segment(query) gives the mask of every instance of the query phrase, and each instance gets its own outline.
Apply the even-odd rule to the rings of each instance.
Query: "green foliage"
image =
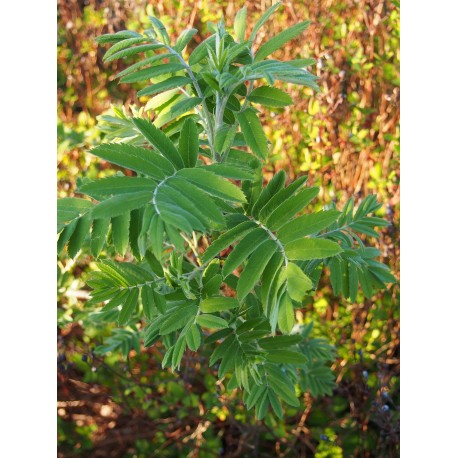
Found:
[[[335,382],[328,364],[334,359],[334,349],[321,339],[310,337],[311,328],[296,324],[295,309],[316,290],[323,267],[329,268],[334,292],[355,301],[360,286],[365,296],[395,280],[388,268],[376,261],[378,250],[366,246],[360,237],[377,237],[374,227],[387,225],[383,219],[372,216],[380,207],[374,196],[368,196],[355,212],[351,199],[340,212],[333,208],[317,213],[303,213],[320,189],[305,186],[306,176],[285,185],[287,175],[281,171],[262,187],[262,166],[271,149],[254,104],[284,108],[292,99],[273,84],[283,81],[317,90],[316,77],[303,67],[305,61],[281,61],[265,58],[304,31],[310,22],[302,22],[269,39],[255,51],[252,45],[260,29],[278,7],[277,3],[264,13],[246,40],[246,10],[241,10],[236,18],[234,38],[220,20],[212,35],[196,47],[186,61],[183,52],[196,31],[191,29],[182,33],[174,43],[161,21],[151,16],[151,27],[142,34],[130,31],[99,36],[98,44],[113,44],[104,56],[107,62],[143,55],[141,59],[117,75],[121,83],[153,83],[139,90],[138,96],[153,96],[142,110],[136,110],[132,116],[120,110],[101,119],[109,141],[90,150],[91,154],[122,168],[115,175],[101,179],[79,179],[78,192],[93,199],[71,198],[59,200],[58,250],[68,246],[68,254],[74,258],[88,241],[93,255],[102,258],[86,282],[93,290],[89,305],[103,304],[97,318],[129,328],[117,330],[98,351],[102,353],[121,350],[126,357],[132,348],[139,351],[139,334],[147,348],[160,341],[165,349],[161,367],[179,371],[186,349],[195,352],[206,346],[214,348],[208,364],[218,363],[218,377],[227,381],[227,390],[242,389],[245,404],[262,420],[271,406],[277,417],[283,417],[282,403],[299,407],[296,388],[315,396],[331,394]],[[110,247],[123,257],[129,248],[132,255],[123,262],[110,261]],[[257,79],[269,84],[255,89]]]

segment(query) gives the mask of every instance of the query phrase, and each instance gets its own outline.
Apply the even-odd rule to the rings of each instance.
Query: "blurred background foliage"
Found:
[[[337,382],[333,396],[314,399],[305,394],[299,409],[288,407],[282,421],[269,414],[261,423],[243,409],[238,393],[229,394],[218,381],[214,368],[208,368],[208,354],[187,353],[183,362],[183,370],[177,374],[160,370],[160,347],[123,354],[120,336],[84,306],[90,292],[83,282],[94,261],[84,250],[74,262],[63,256],[58,263],[58,453],[62,457],[249,457],[399,457],[399,285],[395,285],[369,300],[359,297],[354,304],[333,296],[328,282],[323,278],[320,291],[296,313],[299,322],[315,321],[315,334],[328,338],[337,349],[338,358],[333,367]],[[273,147],[265,172],[267,181],[277,169],[284,169],[292,179],[300,173],[309,175],[309,183],[321,186],[317,208],[334,200],[338,204],[353,195],[358,203],[368,193],[375,193],[384,204],[379,214],[391,222],[376,243],[395,274],[399,279],[399,31],[400,21],[399,2],[386,0],[288,0],[260,34],[263,39],[307,18],[313,23],[301,39],[296,39],[275,54],[277,58],[315,57],[321,94],[289,84],[285,89],[293,96],[294,106],[262,112],[264,127]],[[129,62],[102,63],[103,49],[98,48],[93,38],[101,34],[126,29],[139,30],[148,27],[148,14],[157,15],[166,25],[173,40],[186,27],[196,27],[200,32],[191,43],[190,50],[208,34],[207,21],[217,22],[223,14],[229,27],[237,10],[246,4],[250,25],[272,4],[267,0],[246,2],[229,0],[162,1],[122,0],[58,0],[58,124],[58,197],[74,196],[76,179],[83,174],[92,177],[111,175],[110,165],[91,157],[86,150],[103,139],[103,132],[97,126],[97,117],[115,106],[141,105],[134,86],[118,85],[113,76]],[[104,357],[95,349],[102,344],[112,345],[113,351]]]

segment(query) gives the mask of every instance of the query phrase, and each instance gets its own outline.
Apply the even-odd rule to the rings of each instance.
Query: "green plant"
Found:
[[[355,212],[353,200],[348,201],[341,212],[332,206],[318,213],[304,214],[305,207],[318,195],[319,188],[305,187],[307,176],[286,185],[286,172],[280,171],[263,187],[262,165],[269,153],[269,144],[254,106],[283,107],[293,103],[289,95],[273,85],[276,81],[297,84],[317,90],[316,77],[304,68],[313,64],[314,59],[298,59],[285,62],[266,58],[308,27],[307,20],[284,31],[253,50],[257,33],[279,6],[279,2],[266,11],[246,39],[246,8],[236,14],[233,36],[226,31],[223,21],[211,26],[212,35],[194,48],[186,61],[183,52],[198,30],[186,29],[173,45],[162,22],[151,16],[151,28],[140,34],[129,30],[98,37],[98,44],[112,44],[104,60],[128,59],[141,53],[146,57],[118,73],[121,82],[135,84],[153,81],[138,91],[138,97],[149,97],[144,107],[129,111],[114,109],[113,116],[103,116],[100,121],[109,142],[92,148],[91,153],[122,168],[113,175],[102,179],[78,179],[78,192],[91,198],[67,198],[58,200],[58,252],[68,245],[68,255],[74,258],[87,242],[94,257],[104,257],[86,282],[94,289],[88,305],[104,304],[94,315],[94,319],[117,322],[121,328],[97,352],[102,353],[120,349],[126,356],[132,348],[139,350],[139,338],[146,347],[160,341],[165,349],[162,366],[178,370],[186,347],[195,352],[203,345],[215,347],[208,364],[219,363],[218,376],[228,380],[227,389],[241,388],[248,408],[255,407],[257,418],[263,418],[270,404],[278,417],[284,415],[280,401],[299,407],[295,386],[316,396],[332,393],[333,377],[328,363],[334,359],[334,349],[323,340],[312,336],[312,325],[295,324],[295,307],[300,308],[305,296],[315,293],[323,268],[330,271],[333,292],[355,301],[359,286],[366,297],[371,297],[372,291],[394,280],[387,267],[375,260],[381,253],[365,245],[360,236],[378,237],[374,227],[387,225],[384,220],[371,216],[380,206],[373,195],[366,197]],[[124,258],[124,262],[116,262],[109,246]],[[257,80],[266,80],[268,85],[253,86]]]

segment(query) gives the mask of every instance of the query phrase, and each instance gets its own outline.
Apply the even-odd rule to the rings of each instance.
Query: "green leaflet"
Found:
[[[303,339],[301,336],[296,334],[297,335],[281,335],[263,338],[258,342],[261,347],[266,350],[271,350],[280,349],[294,345],[300,343]]]
[[[308,176],[302,176],[293,182],[285,188],[278,191],[262,208],[259,213],[259,217],[261,221],[265,221],[271,214],[275,209],[289,198],[307,181]]]
[[[253,152],[259,157],[263,159],[266,159],[268,155],[268,147],[267,140],[260,121],[254,110],[252,108],[248,108],[243,111],[236,113],[237,119],[246,142]]]
[[[126,324],[131,318],[133,314],[138,303],[139,291],[137,288],[133,288],[128,294],[123,305],[120,313],[118,319],[118,325],[122,326]]]
[[[125,212],[119,216],[112,218],[112,236],[113,242],[115,249],[120,255],[124,255],[128,247],[129,235],[130,216],[130,212]]]
[[[266,204],[273,197],[283,188],[286,180],[286,174],[284,170],[281,170],[273,176],[273,178],[269,181],[267,185],[262,191],[252,208],[251,213],[255,218],[258,217],[259,212]]]
[[[158,214],[154,214],[151,219],[149,228],[148,233],[151,243],[151,247],[154,255],[160,262],[162,258],[162,252],[164,236],[164,228],[163,223]]]
[[[165,134],[149,121],[141,118],[132,118],[132,120],[135,125],[148,142],[173,164],[176,169],[178,170],[184,167],[183,161],[179,152],[169,138]]]
[[[219,197],[225,200],[233,202],[246,202],[243,192],[236,186],[227,180],[201,167],[197,168],[189,169],[183,169],[177,172],[177,176],[182,176],[197,186],[204,191],[214,196]]]
[[[184,66],[180,63],[171,63],[167,64],[161,64],[149,67],[129,74],[121,77],[120,82],[123,83],[133,83],[145,81],[160,76],[167,74],[171,74],[176,73],[183,70]]]
[[[266,57],[282,47],[286,43],[294,38],[307,29],[311,22],[312,21],[304,21],[287,28],[276,36],[272,38],[260,47],[255,56],[255,61],[257,62],[262,60],[266,58]]]
[[[241,223],[233,228],[227,231],[223,234],[210,245],[205,252],[202,257],[202,262],[206,263],[237,240],[243,237],[248,233],[255,229],[257,226],[254,222],[250,221],[246,221]]]
[[[313,214],[303,215],[283,225],[278,231],[277,235],[284,245],[285,244],[297,240],[306,236],[314,234],[327,227],[335,221],[341,213],[336,210],[329,210]]]
[[[57,200],[57,219],[58,225],[62,227],[66,223],[68,223],[77,218],[78,218],[86,213],[92,208],[94,204],[88,200],[79,198],[63,198]]]
[[[186,342],[189,348],[193,351],[197,351],[201,343],[201,332],[199,328],[196,324],[191,324],[191,325],[186,333]]]
[[[342,249],[338,243],[323,239],[308,239],[306,238],[291,242],[285,245],[285,252],[288,258],[292,260],[301,260],[320,259],[330,257],[340,253]]]
[[[143,96],[149,95],[153,95],[164,91],[181,87],[188,84],[192,81],[190,78],[182,76],[174,76],[158,83],[148,86],[137,93],[138,97]]]
[[[91,254],[96,258],[98,257],[105,244],[106,239],[110,225],[110,218],[104,218],[102,219],[95,219],[92,226],[91,239]]]
[[[167,112],[174,103],[185,99],[184,95],[179,96],[179,89],[175,88],[175,89],[168,90],[160,93],[149,99],[144,108],[145,111],[150,111],[162,113]],[[165,129],[163,131],[165,134]]]
[[[114,143],[106,143],[98,146],[90,150],[90,153],[112,163],[149,176],[157,180],[161,180],[174,173],[175,169],[170,161],[151,150],[126,144]]]
[[[129,177],[114,176],[83,183],[78,189],[78,191],[86,194],[97,200],[101,200],[114,195],[136,192],[152,191],[156,185],[155,181],[147,178],[137,177]]]
[[[202,314],[197,317],[196,322],[201,326],[211,329],[219,329],[228,328],[228,325],[227,321],[220,317],[215,316],[210,314]]]
[[[148,192],[141,192],[129,193],[117,195],[101,202],[97,205],[96,205],[92,211],[93,218],[109,218],[119,216],[128,211],[136,209],[143,206],[151,200],[153,196],[153,191]]]
[[[153,16],[148,16],[153,28],[156,33],[165,44],[170,45],[170,38],[164,25],[159,19]]]
[[[251,256],[240,277],[237,286],[237,293],[239,301],[242,301],[258,282],[266,266],[277,249],[278,247],[275,241],[270,239],[258,246]]]
[[[288,364],[301,365],[307,362],[307,358],[303,354],[296,351],[289,350],[285,350],[270,350],[267,355],[266,358],[267,361],[277,363]]]
[[[319,188],[307,188],[300,191],[295,195],[290,197],[276,208],[266,220],[266,224],[270,230],[274,231],[280,228],[284,224],[288,222],[297,213],[305,207],[319,192]]]
[[[213,173],[222,177],[237,180],[251,180],[253,177],[253,173],[249,171],[244,170],[239,167],[231,165],[220,163],[216,163],[205,166],[205,169]]]
[[[82,246],[89,232],[92,220],[90,214],[87,213],[81,217],[78,221],[74,230],[69,240],[68,245],[68,253],[71,258],[75,257]]]
[[[293,103],[293,101],[289,95],[281,90],[277,88],[268,86],[262,86],[253,90],[247,98],[250,102],[254,103],[258,103],[265,106],[272,107],[284,107]]]
[[[245,40],[245,36],[247,16],[247,9],[245,5],[243,8],[242,8],[236,13],[234,21],[234,30],[237,40],[241,43]]]
[[[270,239],[266,231],[261,228],[256,228],[244,237],[238,244],[226,259],[222,271],[224,277],[228,276],[232,272],[262,243]]]
[[[284,263],[284,258],[282,254],[278,250],[272,257],[265,269],[262,276],[261,287],[261,301],[263,306],[264,314],[269,317],[270,305],[276,293],[273,289],[276,285],[275,279],[277,274]]]
[[[232,309],[239,306],[239,302],[236,298],[221,296],[213,297],[202,300],[200,304],[200,309],[205,313],[211,313],[223,311]]]
[[[63,249],[72,235],[78,223],[79,219],[77,218],[72,221],[67,225],[64,228],[61,232],[58,239],[57,246],[57,254],[60,254]]]
[[[141,299],[144,313],[146,317],[150,320],[154,319],[155,313],[155,304],[153,290],[150,286],[143,286],[141,290]]]
[[[198,209],[202,217],[207,221],[211,228],[215,229],[223,229],[226,225],[225,220],[219,208],[208,195],[192,183],[181,177],[175,176],[167,180],[167,185],[184,194]],[[205,205],[201,204],[205,201]]]
[[[219,274],[215,274],[214,276],[204,283],[203,287],[201,291],[201,294],[203,297],[212,296],[219,294],[221,285],[222,283],[222,276]]]
[[[179,230],[181,230],[189,234],[193,233],[193,225],[187,220],[190,214],[181,208],[175,205],[169,205],[168,203],[164,203],[163,209],[160,203],[157,208],[160,212],[160,216],[166,225],[169,225]],[[180,239],[180,245],[176,244],[178,243],[177,239],[173,239],[172,242],[178,249],[182,249],[181,245],[184,241],[181,238],[178,232],[178,236]],[[200,225],[194,218],[193,220],[194,225]],[[172,239],[173,235],[171,236],[170,232],[167,230],[168,235]]]
[[[259,30],[270,17],[278,8],[281,4],[281,2],[277,2],[267,9],[256,23],[253,28],[252,32],[249,37],[249,42],[253,42]]]
[[[166,58],[173,59],[174,57],[172,53],[163,53],[159,54],[154,55],[156,56],[149,57],[133,64],[123,70],[115,75],[115,78],[120,78],[133,72],[138,69],[157,62]]]
[[[119,41],[112,46],[105,54],[103,58],[103,61],[107,61],[108,58],[117,52],[121,50],[129,47],[134,44],[138,44],[148,40],[147,39],[147,38],[140,36],[142,37],[137,37],[129,38]]]
[[[142,37],[142,35],[136,32],[125,30],[112,34],[104,34],[99,36],[95,38],[96,43],[101,44],[112,43],[116,43],[120,41],[125,39],[137,37],[137,38]]]
[[[142,45],[136,46],[121,50],[109,56],[105,61],[109,62],[137,54],[141,52],[152,51],[159,49],[163,47],[163,45],[157,44],[146,44]]]
[[[174,47],[174,48],[177,52],[181,53],[193,37],[198,31],[197,29],[191,28],[190,29],[186,29],[182,32],[178,38]]]
[[[178,217],[183,218],[188,221],[187,227],[191,227],[193,230],[197,230],[203,232],[210,228],[210,223],[200,211],[198,207],[190,200],[186,197],[185,193],[174,188],[166,183],[159,187],[155,197],[155,206],[165,221],[175,225],[173,221],[168,221],[166,215],[172,208]]]
[[[195,316],[197,312],[197,307],[194,303],[182,306],[175,307],[175,310],[171,311],[167,315],[161,316],[160,331],[160,335],[166,335],[184,327],[191,317]]]
[[[310,290],[313,286],[312,282],[299,267],[294,262],[289,262],[285,269],[286,270],[287,290],[288,294],[292,299],[296,301],[301,302],[306,292]]]
[[[165,110],[154,120],[154,125],[159,128],[172,121],[182,115],[192,110],[199,105],[203,101],[198,97],[187,98],[184,95],[183,98],[178,98]]]
[[[294,326],[295,321],[294,308],[290,298],[289,294],[284,294],[280,300],[279,308],[278,313],[278,324],[280,331],[284,334],[289,334]]]
[[[179,141],[179,145],[178,149],[183,161],[185,167],[194,167],[196,163],[198,157],[199,151],[199,141],[197,128],[195,122],[191,119],[187,118],[182,127]]]

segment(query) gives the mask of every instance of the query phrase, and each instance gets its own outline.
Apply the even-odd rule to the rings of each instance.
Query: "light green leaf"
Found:
[[[184,163],[185,167],[194,167],[196,163],[198,157],[199,151],[199,141],[197,128],[195,122],[191,119],[188,118],[184,123],[181,130],[179,141],[179,145],[178,149]]]
[[[236,14],[234,21],[234,29],[235,35],[237,39],[240,43],[245,41],[246,22],[247,18],[247,7],[245,6],[239,10]]]
[[[104,219],[98,219],[94,220],[92,227],[91,238],[91,254],[96,258],[98,257],[105,244],[105,242],[108,232],[110,224],[110,218],[106,218]]]
[[[85,199],[77,198],[63,198],[57,200],[57,213],[58,225],[62,225],[71,221],[78,218],[86,213],[92,208],[94,204],[90,201]]]
[[[147,58],[137,62],[129,66],[121,71],[115,75],[115,79],[120,78],[133,72],[138,69],[155,63],[161,60],[168,58],[168,59],[173,58],[173,53],[161,53]]]
[[[186,29],[182,32],[178,38],[174,47],[174,48],[177,52],[181,53],[193,37],[198,31],[197,29],[191,28],[190,29]]]
[[[258,217],[259,212],[266,204],[270,199],[283,189],[286,179],[286,174],[284,170],[280,170],[279,172],[274,175],[272,179],[268,182],[267,186],[261,191],[261,193],[252,208],[251,212],[254,217]]]
[[[237,286],[237,292],[238,298],[241,302],[254,287],[259,281],[266,266],[273,255],[279,246],[274,241],[270,239],[258,246],[251,256],[240,277]]]
[[[91,225],[92,220],[90,215],[91,214],[87,213],[80,218],[69,240],[68,245],[68,253],[71,258],[74,258],[83,245],[85,239],[89,232]]]
[[[244,236],[248,233],[255,229],[257,226],[254,222],[250,221],[245,221],[234,227],[223,234],[210,245],[205,252],[202,257],[202,262],[206,263],[237,240]]]
[[[285,244],[300,239],[306,236],[314,234],[327,227],[335,221],[341,213],[336,210],[330,210],[328,211],[323,211],[318,213],[305,215],[299,217],[283,225],[278,231],[277,235],[284,245]]]
[[[299,302],[303,299],[306,292],[310,290],[313,286],[311,279],[301,270],[299,266],[292,262],[289,262],[286,268],[286,272],[287,286],[288,295],[294,300]]]
[[[135,83],[149,80],[163,75],[176,73],[183,70],[184,66],[180,63],[169,63],[167,64],[161,64],[153,66],[131,73],[120,78],[120,83]]]
[[[274,4],[265,11],[261,17],[256,23],[249,37],[249,41],[254,41],[259,30],[270,17],[278,8],[281,4],[282,3],[281,1]]]
[[[307,180],[308,176],[302,176],[293,182],[285,188],[278,191],[262,208],[259,213],[259,218],[263,221],[265,221],[277,207],[283,203],[295,193]]]
[[[124,49],[129,47],[132,45],[141,43],[147,40],[145,37],[139,36],[141,37],[138,37],[130,38],[119,41],[112,46],[105,54],[103,58],[103,61],[107,61],[108,58],[117,52]]]
[[[117,195],[101,202],[97,205],[96,205],[92,211],[93,218],[109,218],[121,215],[128,211],[136,209],[143,206],[151,200],[153,196],[153,191],[148,192],[141,192],[129,193]]]
[[[197,317],[196,322],[201,326],[211,329],[219,329],[228,328],[228,325],[227,321],[220,317],[215,316],[210,314],[202,314]]]
[[[175,170],[172,163],[164,157],[149,149],[137,147],[132,145],[116,143],[102,144],[90,150],[90,153],[119,166],[127,168],[136,172],[145,174],[157,180],[162,180],[168,176],[173,174]]]
[[[156,194],[155,206],[160,214],[166,222],[170,222],[170,224],[177,225],[173,222],[167,220],[164,214],[174,210],[177,216],[184,218],[188,221],[187,227],[192,227],[191,232],[194,230],[205,232],[210,226],[208,221],[200,211],[198,207],[190,200],[186,196],[183,192],[171,187],[167,184],[163,184],[158,190]]]
[[[252,108],[248,108],[243,111],[238,113],[235,113],[242,132],[247,144],[255,154],[263,159],[266,159],[268,155],[268,143],[260,121],[254,110]]]
[[[164,226],[158,214],[154,214],[151,219],[149,227],[148,233],[151,243],[151,248],[155,257],[160,261],[162,258],[162,254],[164,235]]]
[[[138,303],[139,291],[137,288],[133,288],[128,294],[125,300],[125,302],[119,315],[118,321],[118,325],[121,326],[125,325],[131,318],[133,314]]]
[[[193,351],[197,351],[201,343],[201,333],[199,327],[195,324],[193,322],[186,333],[186,342],[189,348]]]
[[[123,256],[127,250],[129,238],[130,212],[126,212],[121,215],[113,218],[112,221],[112,236],[113,242],[115,249],[119,254]]]
[[[157,35],[157,36],[161,38],[162,42],[168,45],[170,45],[170,38],[164,25],[159,19],[153,16],[148,16],[153,28]]]
[[[159,128],[170,122],[175,119],[184,114],[192,110],[199,105],[202,101],[199,97],[195,97],[189,98],[184,97],[183,99],[179,98],[173,101],[173,104],[168,107],[168,111],[165,111],[159,116],[154,120],[154,125]]]
[[[142,35],[136,32],[125,30],[121,31],[120,31],[113,34],[104,34],[95,38],[96,43],[101,44],[111,43],[115,43],[129,38],[137,38],[142,37]]]
[[[303,21],[286,28],[286,29],[274,37],[269,40],[260,47],[255,56],[255,60],[256,62],[260,61],[264,59],[275,51],[281,48],[285,44],[294,38],[307,29],[311,22],[312,21]]]
[[[321,239],[315,239],[305,238],[307,239],[302,239],[291,242],[285,245],[285,252],[289,259],[294,260],[301,260],[320,259],[334,256],[342,252],[342,249],[338,243],[329,240]]]
[[[301,190],[295,195],[290,197],[276,208],[266,220],[266,226],[268,226],[270,230],[274,231],[279,229],[282,225],[286,223],[307,205],[311,200],[317,196],[319,192],[319,188],[307,188]]]
[[[155,148],[174,165],[177,170],[183,168],[184,164],[180,154],[173,143],[165,134],[149,121],[141,118],[131,118],[137,128],[150,144]]]
[[[278,315],[278,325],[281,332],[285,334],[289,334],[294,326],[295,320],[294,310],[293,305],[290,298],[288,294],[283,294],[283,295],[280,301]]]
[[[79,192],[86,194],[97,200],[101,200],[114,195],[136,192],[149,191],[153,191],[156,184],[152,179],[140,177],[129,177],[113,176],[83,183],[78,189]]]
[[[227,225],[221,211],[209,196],[192,183],[181,177],[176,176],[168,179],[167,184],[173,188],[179,191],[183,194],[198,208],[201,215],[207,221],[209,226],[214,229],[222,229]],[[205,205],[201,204],[205,201]]]
[[[231,165],[220,163],[216,163],[205,166],[205,169],[213,173],[222,177],[237,180],[249,180],[253,179],[253,173],[249,171],[244,170],[239,167]]]
[[[125,49],[121,50],[109,56],[105,61],[110,62],[122,58],[132,56],[141,52],[153,51],[163,47],[163,45],[155,44],[147,44],[143,45],[135,46]]]
[[[213,297],[205,299],[201,301],[200,306],[202,312],[207,313],[211,313],[223,311],[231,309],[239,306],[239,302],[236,298],[221,296],[217,297]]]
[[[230,254],[225,261],[222,271],[224,277],[228,276],[232,272],[262,243],[270,239],[266,231],[261,228],[257,228],[246,235],[238,244]]]
[[[262,86],[253,90],[247,98],[250,102],[254,103],[258,103],[265,106],[272,107],[284,107],[293,103],[293,101],[289,95],[283,91],[277,88],[266,86]]]
[[[181,87],[190,83],[191,79],[187,77],[181,76],[174,76],[158,83],[148,86],[137,93],[138,97],[143,96],[149,95],[153,95],[161,92],[179,87]]]
[[[183,169],[177,172],[177,175],[185,178],[204,191],[216,197],[233,202],[246,202],[246,199],[242,191],[236,186],[227,180],[219,176],[218,176],[202,167],[189,169]]]
[[[143,311],[148,319],[151,320],[155,317],[155,304],[153,290],[150,286],[143,286],[141,289],[141,297],[142,301]]]

